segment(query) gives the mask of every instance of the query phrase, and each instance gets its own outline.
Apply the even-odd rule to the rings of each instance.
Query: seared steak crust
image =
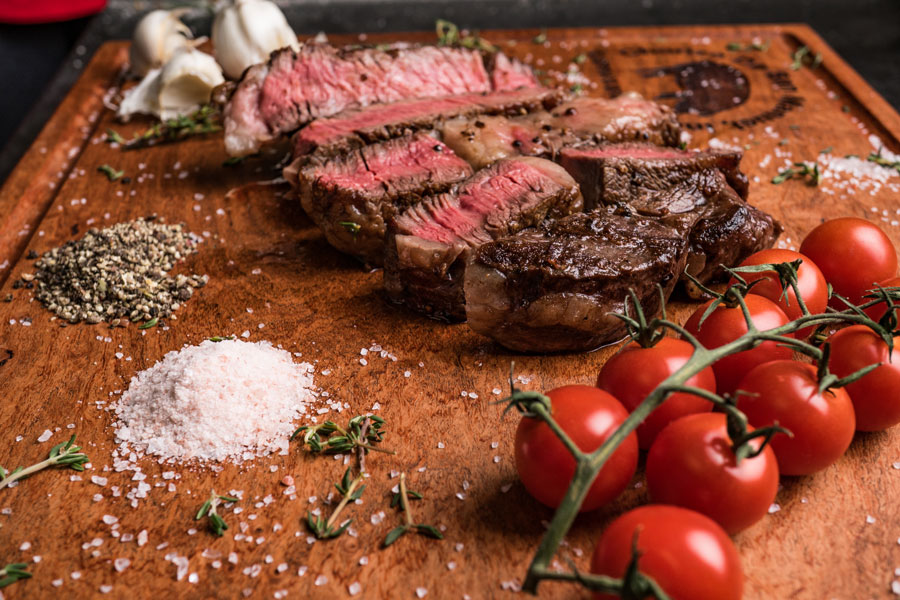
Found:
[[[601,208],[590,213],[575,214],[560,220],[482,245],[477,249],[465,275],[466,314],[470,328],[513,350],[538,353],[590,350],[621,338],[625,330],[622,323],[608,313],[624,311],[629,288],[633,289],[647,314],[659,311],[659,294],[656,286],[661,283],[667,298],[684,267],[688,242],[673,229],[652,218],[612,214]]]

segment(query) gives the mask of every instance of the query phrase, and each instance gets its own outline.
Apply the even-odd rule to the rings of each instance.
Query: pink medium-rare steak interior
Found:
[[[261,145],[299,128],[315,118],[333,115],[350,108],[410,99],[505,90],[510,86],[536,87],[533,77],[528,78],[529,68],[517,61],[506,58],[493,60],[500,72],[493,80],[485,66],[485,57],[477,50],[440,46],[398,46],[385,49],[374,47],[335,47],[328,44],[311,43],[303,45],[298,52],[288,48],[273,52],[267,64],[252,66],[237,85],[231,98],[224,110],[226,151],[233,155],[246,155],[257,151]]]
[[[463,116],[474,116],[480,114],[502,114],[551,108],[561,101],[562,95],[559,91],[539,88],[522,88],[524,89],[498,91],[485,94],[481,93],[462,94],[437,98],[411,99],[388,104],[378,104],[356,109],[350,109],[332,117],[316,119],[295,136],[294,157],[307,154],[321,147],[332,146],[349,136],[360,136],[362,144],[387,137],[394,131],[433,127],[437,121]]]
[[[484,227],[486,221],[505,222],[512,221],[520,206],[529,204],[524,198],[550,195],[565,189],[575,189],[574,181],[561,167],[545,160],[524,157],[498,163],[496,170],[487,169],[480,172],[461,186],[457,194],[446,194],[436,197],[434,202],[424,202],[412,207],[397,219],[397,230],[423,239],[448,244],[461,240],[471,243],[483,241],[484,235],[469,239],[472,233]]]
[[[497,52],[491,60],[491,80],[493,89],[498,90],[511,90],[519,88],[540,87],[540,84],[531,68],[517,60],[511,59],[502,53]]]
[[[641,145],[611,145],[589,148],[569,148],[563,149],[563,153],[574,158],[632,157],[632,158],[649,160],[656,159],[673,159],[690,158],[694,152],[664,147]]]
[[[326,188],[338,188],[358,192],[392,192],[401,193],[406,190],[421,187],[423,178],[430,178],[436,173],[452,173],[455,178],[465,177],[472,172],[469,166],[440,141],[424,133],[419,133],[400,144],[393,145],[393,150],[388,152],[357,153],[353,153],[347,161],[327,163],[316,169],[316,185]]]

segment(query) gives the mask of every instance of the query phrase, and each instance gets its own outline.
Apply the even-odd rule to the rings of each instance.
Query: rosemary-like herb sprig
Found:
[[[153,318],[147,321],[139,326],[138,329],[143,330],[145,330],[153,327],[157,325],[158,323],[158,319],[157,317],[153,317]]]
[[[363,472],[351,480],[351,469],[348,467],[339,483],[333,484],[343,498],[326,521],[320,516],[315,516],[308,510],[307,515],[307,524],[311,531],[320,539],[330,539],[340,536],[349,526],[352,522],[352,518],[346,520],[338,525],[339,516],[348,504],[361,498],[366,486],[360,484],[366,476]]]
[[[305,425],[298,428],[291,436],[291,441],[303,432],[303,442],[313,452],[324,452],[328,454],[344,453],[357,448],[391,454],[397,453],[374,445],[382,442],[385,433],[383,429],[385,422],[383,418],[375,415],[359,415],[351,419],[346,428],[342,428],[334,422],[330,420],[318,425]],[[363,431],[363,424],[368,418],[368,426]]]
[[[24,569],[28,568],[28,563],[9,563],[0,570],[0,588],[5,587],[21,579],[31,578],[32,574]]]
[[[125,140],[122,136],[112,129],[107,129],[107,141],[120,144],[123,150],[130,150],[150,146],[162,142],[168,142],[180,140],[193,135],[200,135],[220,131],[221,129],[219,109],[210,103],[201,107],[192,114],[180,116],[157,123],[129,140]]]
[[[882,148],[877,152],[872,152],[868,155],[867,160],[868,161],[890,169],[893,169],[900,173],[900,161],[892,161],[882,155]]]
[[[438,19],[435,23],[435,29],[439,46],[459,46],[467,48],[480,50],[491,53],[496,52],[497,48],[494,45],[480,37],[479,33],[476,30],[472,35],[462,36],[458,26],[451,22],[443,19]]]
[[[405,523],[395,528],[388,533],[383,543],[384,548],[390,546],[406,533],[413,532],[438,540],[443,539],[443,535],[437,528],[432,525],[415,523],[412,514],[409,504],[410,499],[422,500],[422,494],[407,489],[406,484],[406,474],[401,472],[398,492],[394,494],[391,504],[391,508],[399,506],[403,509]]]
[[[219,495],[213,490],[210,497],[201,507],[194,519],[199,520],[205,517],[209,518],[208,526],[211,532],[221,537],[228,528],[227,524],[217,511],[218,506],[223,502],[238,502],[239,498]]]
[[[68,441],[58,444],[52,448],[47,459],[25,468],[19,467],[9,473],[0,466],[0,489],[7,487],[14,482],[29,476],[48,467],[59,466],[66,466],[77,471],[84,471],[84,464],[89,462],[87,455],[80,452],[81,447],[73,445],[77,437],[73,434]]]

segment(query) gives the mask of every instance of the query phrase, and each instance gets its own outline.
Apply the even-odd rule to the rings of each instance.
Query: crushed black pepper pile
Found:
[[[175,263],[195,251],[200,238],[184,230],[182,225],[167,225],[152,216],[114,225],[101,230],[92,228],[80,240],[68,242],[43,254],[35,263],[35,273],[22,276],[26,282],[33,282],[36,288],[35,297],[47,308],[70,323],[85,321],[92,324],[107,321],[114,327],[126,319],[132,321],[149,321],[168,317],[193,295],[194,289],[204,286],[208,280],[207,275],[167,275]]]

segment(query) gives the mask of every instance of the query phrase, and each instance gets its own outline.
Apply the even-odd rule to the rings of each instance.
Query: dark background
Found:
[[[605,27],[636,25],[807,22],[895,108],[900,107],[900,0],[607,0],[279,0],[288,19],[298,34],[420,30],[432,28],[436,18],[445,18],[467,28],[526,28],[582,26]],[[4,180],[59,103],[97,47],[108,39],[128,39],[140,14],[152,7],[191,4],[166,2],[111,0],[106,10],[93,18],[45,25],[0,25],[0,150],[0,183]],[[211,19],[207,8],[199,8],[186,20],[197,35],[208,34]]]

